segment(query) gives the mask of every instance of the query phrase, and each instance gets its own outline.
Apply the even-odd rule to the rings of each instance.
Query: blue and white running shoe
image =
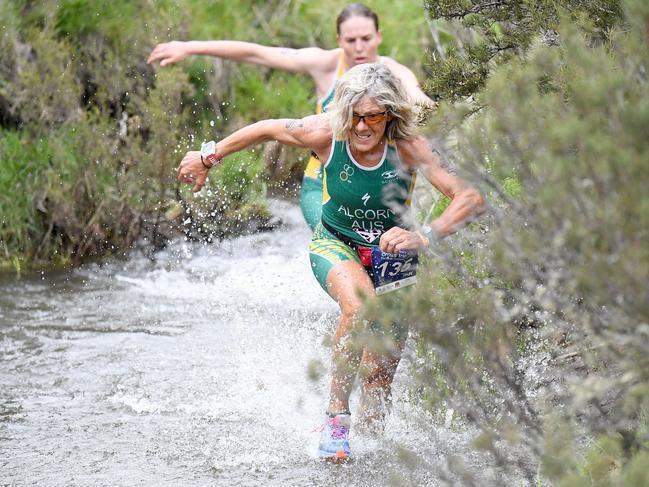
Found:
[[[319,457],[321,458],[339,462],[347,461],[351,456],[348,436],[351,423],[351,418],[349,414],[338,414],[332,417],[327,416],[325,423],[322,427],[319,448]]]

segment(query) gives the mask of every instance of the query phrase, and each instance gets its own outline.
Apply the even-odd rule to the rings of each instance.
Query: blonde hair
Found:
[[[349,69],[337,83],[335,97],[328,110],[333,131],[337,140],[344,140],[348,138],[349,131],[352,127],[352,118],[354,106],[365,97],[372,98],[376,103],[384,108],[391,119],[387,123],[385,133],[388,139],[406,138],[414,135],[416,123],[416,114],[414,106],[410,103],[406,96],[399,80],[387,67],[380,63],[365,63]]]

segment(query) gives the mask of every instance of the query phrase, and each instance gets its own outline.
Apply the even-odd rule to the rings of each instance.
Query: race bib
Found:
[[[377,295],[383,294],[416,283],[416,273],[418,262],[418,256],[417,252],[411,251],[401,251],[397,254],[389,253],[381,251],[379,247],[359,247],[358,252],[362,262],[367,268],[374,285],[375,289]]]

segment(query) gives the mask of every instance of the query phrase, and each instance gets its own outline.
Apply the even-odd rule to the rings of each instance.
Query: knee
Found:
[[[399,360],[396,358],[389,358],[385,357],[379,361],[366,362],[361,365],[360,375],[364,389],[369,390],[379,388],[384,388],[390,385],[393,379]]]
[[[340,318],[341,322],[346,322],[351,324],[357,320],[360,314],[361,310],[361,303],[350,303],[344,306],[341,306],[341,316]]]
[[[358,321],[362,310],[363,304],[360,300],[354,299],[347,299],[339,301],[340,310],[341,312],[340,319],[340,323],[350,327],[354,323]]]
[[[364,328],[364,324],[359,319],[362,306],[347,306],[341,308],[341,314],[339,322],[335,332],[335,344],[337,348],[342,347],[359,351],[363,349],[363,343],[357,339]]]
[[[352,340],[352,332],[354,325],[354,320],[353,315],[347,315],[343,314],[339,322],[335,332],[334,338],[334,342],[336,349],[344,348],[348,348],[356,344]]]
[[[392,371],[382,366],[374,365],[361,368],[361,377],[363,388],[366,390],[381,389],[391,384],[393,375],[394,375]]]

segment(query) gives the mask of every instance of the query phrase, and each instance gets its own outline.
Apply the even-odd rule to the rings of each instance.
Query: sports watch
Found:
[[[428,225],[422,225],[420,232],[424,237],[427,241],[427,246],[429,246],[434,242],[439,239],[439,234],[432,228]]]
[[[201,161],[206,168],[211,168],[219,162],[219,158],[217,158],[216,149],[216,144],[214,140],[202,143],[200,153],[201,157]]]

